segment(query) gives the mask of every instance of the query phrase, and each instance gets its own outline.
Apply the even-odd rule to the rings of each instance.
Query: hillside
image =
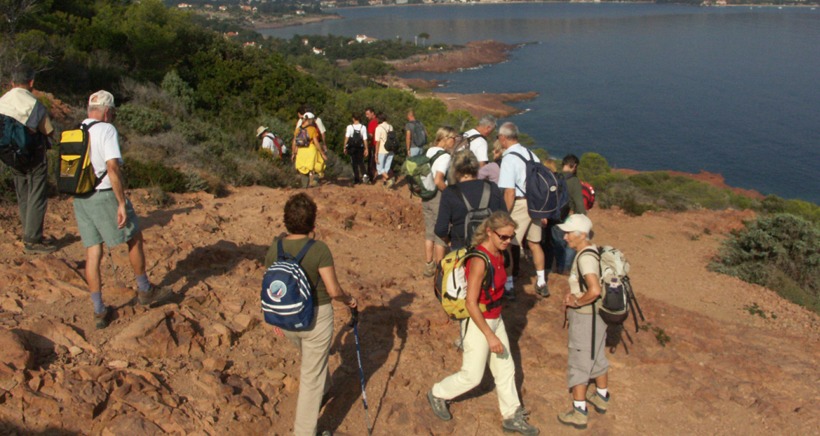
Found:
[[[174,195],[171,207],[158,209],[141,189],[130,194],[145,229],[149,276],[181,293],[178,301],[149,311],[135,304],[133,279],[123,247],[117,247],[103,263],[106,302],[117,306],[117,317],[106,330],[95,330],[82,274],[84,255],[69,199],[50,201],[45,230],[62,247],[54,254],[40,257],[24,256],[18,238],[20,228],[13,205],[0,208],[0,349],[0,433],[47,431],[60,434],[289,434],[298,386],[298,360],[293,347],[260,321],[259,284],[263,270],[261,261],[273,237],[283,231],[282,205],[295,190],[247,187],[220,199],[203,193]],[[820,399],[813,387],[818,377],[820,326],[817,316],[781,299],[769,290],[706,271],[706,265],[729,229],[738,227],[752,213],[733,211],[648,214],[631,218],[615,210],[592,210],[597,243],[619,246],[631,260],[633,283],[648,321],[672,338],[663,348],[652,331],[630,332],[635,343],[610,355],[613,402],[607,415],[591,415],[590,429],[605,434],[810,434],[817,430]],[[461,357],[452,344],[457,330],[436,306],[429,279],[422,278],[422,208],[404,188],[389,192],[375,186],[350,187],[327,185],[309,191],[319,205],[318,237],[331,246],[342,286],[361,300],[360,334],[374,434],[500,434],[500,419],[491,380],[450,407],[455,419],[446,423],[435,420],[424,397],[432,382],[458,369]],[[555,415],[569,407],[565,386],[566,339],[559,297],[568,288],[563,276],[550,275],[551,299],[536,299],[531,268],[524,266],[518,299],[504,307],[523,400],[543,434],[574,434],[557,422]],[[365,434],[354,342],[346,310],[337,306],[332,356],[333,396],[323,410],[319,427],[350,435]],[[753,306],[764,310],[766,318],[750,313]]]

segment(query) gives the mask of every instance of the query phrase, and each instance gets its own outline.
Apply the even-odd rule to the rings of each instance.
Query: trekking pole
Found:
[[[645,318],[643,314],[639,304],[636,298],[632,289],[631,283],[628,277],[624,277],[624,282],[626,285],[626,290],[628,294],[629,298],[629,302],[633,313],[633,319],[635,323],[636,333],[638,332],[638,321],[635,315],[636,308],[639,315],[640,315],[641,321],[645,322]]]
[[[352,318],[350,324],[353,328],[355,341],[358,365],[359,367],[360,383],[362,391],[362,399],[365,415],[365,422],[368,436],[372,435],[372,430],[370,423],[366,394],[365,383],[365,378],[362,363],[360,343],[358,332],[358,308],[351,308],[351,314]]]

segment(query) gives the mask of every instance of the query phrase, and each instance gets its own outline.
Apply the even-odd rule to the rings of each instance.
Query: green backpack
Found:
[[[407,178],[411,194],[419,197],[425,201],[433,199],[438,191],[437,189],[429,190],[423,185],[423,180],[431,174],[432,166],[435,160],[447,151],[441,150],[431,157],[427,157],[425,153],[412,157],[408,157],[402,166],[402,174]]]

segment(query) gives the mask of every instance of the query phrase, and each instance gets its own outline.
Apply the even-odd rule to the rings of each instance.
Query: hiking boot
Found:
[[[583,410],[573,406],[573,410],[563,414],[558,414],[558,420],[563,424],[575,427],[577,429],[586,429],[588,420],[588,411]]]
[[[99,314],[95,313],[94,314],[95,325],[96,329],[103,329],[107,327],[109,323],[109,319],[112,312],[111,306],[106,306],[103,312]]]
[[[505,291],[503,295],[506,299],[510,301],[514,301],[516,299],[515,292],[514,290],[507,290],[509,291]]]
[[[597,390],[588,391],[586,401],[600,414],[605,414],[607,410],[608,403],[610,399],[610,395],[608,391],[606,397],[601,396]]]
[[[53,245],[48,245],[44,243],[40,242],[41,243],[24,243],[24,253],[29,254],[46,254],[51,253],[57,250],[57,247]]]
[[[365,175],[362,178],[362,182],[365,184],[369,184],[370,180],[369,176]]]
[[[536,293],[540,296],[544,298],[550,297],[550,293],[548,289],[547,283],[545,281],[545,283],[541,285],[537,285],[536,289]]]
[[[395,182],[395,180],[394,179],[390,179],[386,182],[385,187],[388,189],[392,188],[394,186]]]
[[[145,306],[149,306],[163,302],[175,295],[171,289],[166,287],[157,287],[152,284],[148,292],[138,292],[138,300],[141,305]]]
[[[425,269],[424,267],[423,275],[426,277],[431,277],[435,274],[436,268],[435,263],[436,262],[432,261],[430,262],[425,264]]]
[[[427,394],[428,401],[431,407],[434,414],[441,420],[448,421],[452,419],[452,416],[449,411],[447,407],[446,400],[433,396],[432,389]]]
[[[539,435],[539,429],[529,424],[527,421],[528,412],[523,407],[519,406],[512,418],[502,420],[502,429],[506,432],[517,432],[526,435]]]

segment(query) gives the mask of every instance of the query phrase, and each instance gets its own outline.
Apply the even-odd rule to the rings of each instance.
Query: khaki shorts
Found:
[[[103,243],[111,247],[116,246],[132,239],[139,231],[138,218],[130,202],[126,198],[126,206],[127,222],[125,227],[121,229],[117,228],[117,214],[118,202],[112,190],[96,191],[89,196],[75,197],[73,202],[75,214],[79,231],[83,244],[87,248]]]
[[[526,199],[522,199],[516,198],[514,204],[511,216],[517,224],[515,232],[515,239],[518,244],[523,247],[525,240],[536,243],[540,243],[542,235],[542,230],[540,222],[535,222],[529,217]]]
[[[447,247],[447,244],[442,239],[435,235],[435,225],[438,217],[440,201],[442,195],[440,190],[433,199],[426,201],[422,201],[422,208],[425,227],[425,240],[430,241],[434,241],[435,244],[440,246]]]

